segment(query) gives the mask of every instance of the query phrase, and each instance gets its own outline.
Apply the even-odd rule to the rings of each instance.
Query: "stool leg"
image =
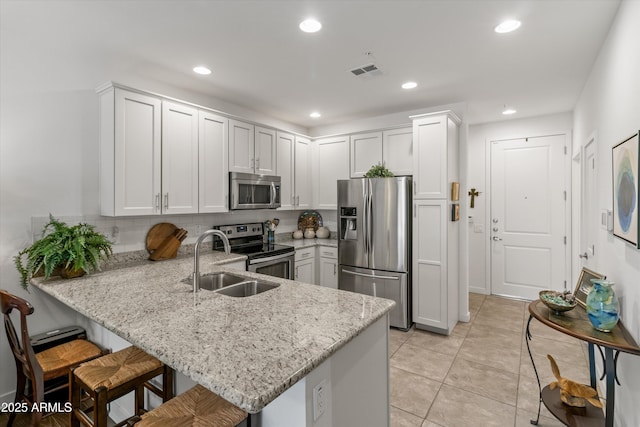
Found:
[[[166,402],[174,397],[174,370],[170,367],[165,364],[163,372],[163,403]]]
[[[72,406],[72,410],[69,415],[70,419],[70,427],[79,427],[80,423],[76,415],[76,411],[80,409],[81,393],[80,385],[75,382],[75,377],[72,370],[69,374],[69,400]]]
[[[144,414],[145,410],[144,399],[144,392],[145,388],[144,385],[138,385],[135,389],[135,415],[140,415]]]
[[[107,396],[108,391],[106,387],[100,386],[95,390],[94,415],[94,427],[107,427],[107,421],[108,417],[107,408],[108,401]]]

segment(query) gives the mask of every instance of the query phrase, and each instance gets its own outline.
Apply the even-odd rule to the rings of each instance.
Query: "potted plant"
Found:
[[[95,231],[95,226],[84,223],[80,223],[71,227],[50,215],[50,220],[43,230],[43,237],[29,247],[22,250],[14,258],[14,263],[21,276],[21,283],[24,289],[27,289],[29,280],[34,276],[43,275],[48,278],[55,273],[59,273],[64,278],[78,277],[95,270],[99,270],[101,261],[105,261],[112,253],[111,242],[102,234]]]
[[[392,172],[388,170],[385,166],[381,164],[378,164],[373,166],[368,170],[364,176],[366,178],[383,178],[392,177],[394,176]]]

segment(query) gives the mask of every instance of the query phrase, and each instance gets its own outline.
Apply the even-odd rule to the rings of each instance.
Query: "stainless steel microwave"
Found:
[[[255,209],[274,209],[281,206],[280,197],[280,190],[281,178],[277,176],[262,175],[232,172],[231,171],[229,176],[230,190],[230,210]]]

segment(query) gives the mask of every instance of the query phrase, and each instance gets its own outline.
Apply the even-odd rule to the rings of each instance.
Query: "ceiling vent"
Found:
[[[375,64],[372,63],[364,65],[348,70],[355,76],[361,78],[369,78],[378,76],[382,75],[382,72]]]

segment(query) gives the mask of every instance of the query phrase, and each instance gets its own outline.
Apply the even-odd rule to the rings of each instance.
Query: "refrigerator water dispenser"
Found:
[[[345,240],[357,240],[357,211],[355,207],[342,207],[340,213],[341,213],[340,220],[340,239]]]

